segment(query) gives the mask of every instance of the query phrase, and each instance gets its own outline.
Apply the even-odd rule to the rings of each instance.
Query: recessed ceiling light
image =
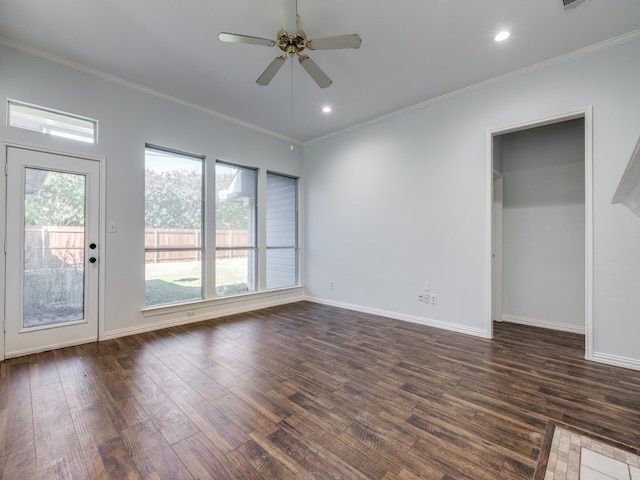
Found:
[[[322,112],[326,113],[330,113],[332,110],[332,108],[331,107],[327,105],[322,108]]]
[[[501,31],[494,37],[495,41],[500,42],[504,41],[505,40],[510,37],[510,32],[506,31]]]

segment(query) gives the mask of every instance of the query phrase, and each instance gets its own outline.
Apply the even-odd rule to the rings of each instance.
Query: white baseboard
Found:
[[[585,327],[542,320],[512,315],[502,315],[502,321],[506,322],[519,324],[555,330],[581,334],[585,334]]]
[[[640,359],[635,359],[618,356],[609,354],[593,352],[593,356],[590,360],[608,365],[626,368],[635,370],[640,371]]]
[[[49,345],[45,347],[39,347],[17,351],[10,352],[6,352],[5,358],[11,358],[24,356],[42,352],[60,349],[73,346],[96,342],[98,340],[94,337],[88,338],[69,342],[62,342],[57,344]]]
[[[306,296],[305,300],[312,302],[360,312],[423,325],[483,338],[490,338],[489,334],[484,330],[432,319],[385,310],[329,300],[325,299]]]
[[[161,320],[150,323],[105,332],[99,340],[106,340],[178,326],[189,324],[252,311],[296,302],[305,300],[304,296],[301,292],[292,294],[271,294],[250,298],[250,296],[222,299],[213,307],[199,307],[195,304],[191,304],[180,309],[179,316],[173,316],[165,320]],[[204,311],[192,316],[187,316],[187,310],[195,311],[200,309]],[[148,316],[155,317],[161,316],[162,313],[154,313]]]

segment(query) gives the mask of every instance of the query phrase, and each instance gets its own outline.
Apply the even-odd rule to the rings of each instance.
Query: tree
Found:
[[[31,225],[84,226],[85,208],[85,175],[39,170],[27,171],[34,174],[30,177],[36,183],[43,182],[31,195],[25,195],[25,225]]]
[[[150,228],[192,228],[199,229],[202,225],[202,181],[200,172],[192,170],[186,170],[156,171],[148,168],[145,173],[145,227]]]
[[[215,202],[216,214],[216,229],[221,230],[247,230],[249,223],[249,213],[250,206],[248,197],[242,197],[232,200],[222,200],[216,196]],[[218,168],[216,175],[216,193],[220,192],[229,188],[237,172],[231,173],[221,173]]]
[[[202,180],[199,171],[185,170],[158,171],[148,168],[145,173],[145,227],[150,228],[174,228],[199,229],[202,225]],[[84,226],[85,206],[85,179],[83,175],[38,170],[34,172],[35,184],[42,183],[32,194],[25,197],[25,225]],[[232,201],[215,200],[216,216],[217,229],[247,230],[251,206],[248,198],[243,197]],[[227,189],[234,175],[224,174],[216,175],[217,191]]]

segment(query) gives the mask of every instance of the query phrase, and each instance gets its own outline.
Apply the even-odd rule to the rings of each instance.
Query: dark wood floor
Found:
[[[497,324],[493,341],[305,302],[232,317],[0,362],[0,478],[21,480],[62,478],[161,479],[405,479],[529,479],[533,474],[548,418],[593,431],[629,445],[640,446],[640,373],[583,361],[583,336],[508,324]]]

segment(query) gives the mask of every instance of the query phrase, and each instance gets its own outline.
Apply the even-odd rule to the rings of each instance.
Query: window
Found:
[[[221,161],[208,162],[202,157],[146,144],[145,156],[145,307],[156,307],[223,297],[269,289],[293,287],[298,285],[298,269],[297,178],[269,172],[262,174],[257,169]],[[258,178],[266,183],[265,208],[258,209]],[[265,222],[259,229],[266,235],[258,242],[258,227],[261,220]],[[267,267],[258,272],[258,265]]]
[[[154,306],[203,299],[203,271],[204,259],[203,236],[203,202],[204,196],[203,179],[204,158],[197,156],[148,146],[145,150],[145,306]]]
[[[8,100],[8,125],[51,135],[88,143],[96,143],[97,135],[97,121],[91,119],[65,113],[46,108],[10,100]]]
[[[215,209],[216,235],[215,276],[216,296],[222,296],[254,291],[256,290],[256,246],[257,206],[256,202],[257,180],[257,170],[217,161],[215,170],[216,184]]]
[[[297,179],[290,177],[273,173],[267,173],[266,249],[266,289],[289,287],[297,284],[297,258],[298,254],[297,231]]]

